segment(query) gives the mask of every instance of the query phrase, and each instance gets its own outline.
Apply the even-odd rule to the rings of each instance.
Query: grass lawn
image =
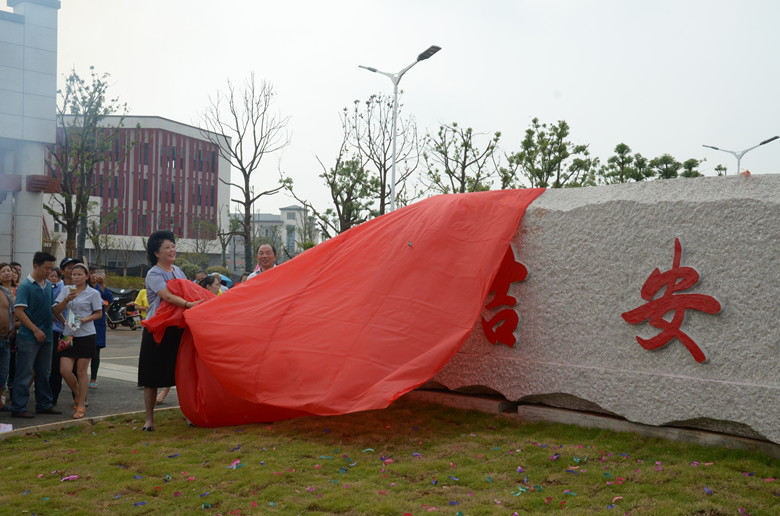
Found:
[[[513,418],[401,399],[388,409],[333,417],[309,417],[269,424],[212,429],[187,427],[179,410],[159,411],[154,433],[140,432],[144,417],[119,417],[50,433],[10,438],[0,443],[0,514],[270,514],[419,515],[431,512],[454,515],[559,513],[592,514],[776,515],[780,513],[780,460],[759,453],[700,446],[576,426],[540,423],[524,424]]]

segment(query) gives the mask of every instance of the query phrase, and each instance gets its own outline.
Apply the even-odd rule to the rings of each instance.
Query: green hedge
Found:
[[[109,272],[106,276],[106,285],[118,289],[141,289],[145,288],[145,278],[143,277],[130,276],[124,277],[120,275],[116,275]]]

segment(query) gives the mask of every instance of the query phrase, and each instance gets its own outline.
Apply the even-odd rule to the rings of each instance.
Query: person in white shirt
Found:
[[[263,244],[258,247],[256,258],[257,257],[258,264],[254,272],[246,279],[251,279],[261,273],[271,269],[275,266],[275,262],[277,257],[275,248],[270,244]]]
[[[88,285],[89,270],[86,265],[79,263],[73,266],[71,277],[74,285],[63,288],[55,300],[54,314],[63,323],[63,337],[72,336],[72,347],[60,350],[60,374],[74,395],[74,419],[80,419],[84,417],[86,405],[86,398],[89,381],[88,369],[91,359],[96,355],[96,331],[94,321],[103,316],[103,303],[99,292]],[[74,363],[77,368],[74,376]],[[66,299],[68,304],[61,304]]]

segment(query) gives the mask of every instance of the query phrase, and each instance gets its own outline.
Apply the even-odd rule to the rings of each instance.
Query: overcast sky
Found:
[[[421,131],[435,132],[441,123],[457,122],[481,133],[502,132],[501,147],[504,152],[516,152],[532,117],[551,123],[565,119],[571,127],[571,141],[590,145],[591,153],[605,162],[620,141],[649,158],[668,152],[679,160],[707,158],[700,170],[710,176],[718,163],[734,174],[737,160],[731,155],[703,148],[702,143],[739,151],[780,133],[780,2],[775,0],[514,0],[353,0],[313,0],[268,2],[259,0],[63,0],[59,15],[59,75],[66,74],[74,67],[85,78],[92,66],[111,75],[110,93],[127,102],[132,115],[156,115],[195,125],[212,95],[225,88],[227,79],[242,81],[252,71],[277,89],[279,114],[290,117],[291,146],[267,158],[259,174],[266,178],[258,187],[274,186],[279,166],[295,179],[303,194],[322,208],[326,198],[316,157],[332,164],[340,142],[340,109],[374,93],[392,94],[390,79],[358,68],[360,64],[395,73],[412,62],[420,51],[435,43],[443,49],[411,70],[401,82],[405,112],[414,116]],[[753,173],[780,173],[780,144],[779,140],[749,152],[741,165]],[[295,202],[281,194],[262,200],[256,211],[269,212]]]

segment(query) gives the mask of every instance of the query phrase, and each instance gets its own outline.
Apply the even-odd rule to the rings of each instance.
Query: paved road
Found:
[[[120,327],[115,330],[107,329],[107,347],[101,350],[101,359],[98,375],[98,388],[89,390],[87,400],[89,404],[85,418],[144,411],[143,392],[137,388],[137,367],[141,336],[141,329],[133,331],[126,327]],[[73,409],[69,401],[71,397],[70,391],[63,381],[63,388],[56,408],[63,411],[63,415],[38,415],[33,419],[12,418],[10,413],[0,411],[0,423],[11,424],[14,429],[31,428],[56,423],[72,422]],[[162,407],[179,406],[175,388],[173,388]],[[35,410],[34,395],[32,393],[28,409],[32,414]],[[139,423],[143,424],[143,416],[139,415]]]

